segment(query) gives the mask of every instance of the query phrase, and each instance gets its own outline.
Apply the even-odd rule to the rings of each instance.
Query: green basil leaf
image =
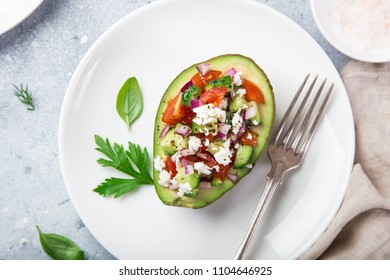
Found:
[[[182,104],[185,106],[189,107],[191,102],[191,99],[194,98],[199,98],[201,94],[201,89],[197,86],[195,85],[191,85],[187,90],[186,89],[182,95]]]
[[[142,94],[137,80],[135,77],[131,77],[125,82],[119,92],[118,92],[116,104],[116,109],[119,115],[125,122],[129,130],[131,125],[140,115],[142,111],[143,107],[143,103]]]
[[[63,236],[56,234],[51,234],[53,233],[47,234],[43,233],[37,225],[36,227],[39,233],[39,237],[41,245],[44,250],[52,259],[57,260],[84,260],[84,252],[71,240]]]
[[[210,82],[209,84],[214,88],[215,87],[221,86],[225,87],[229,90],[231,90],[232,86],[232,77],[230,76],[223,76],[219,78]]]

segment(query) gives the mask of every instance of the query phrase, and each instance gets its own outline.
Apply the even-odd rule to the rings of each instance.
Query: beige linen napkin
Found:
[[[355,61],[350,61],[344,68],[341,73],[351,104],[354,118],[356,133],[356,143],[355,164],[344,200],[337,214],[327,229],[316,242],[300,259],[390,259],[390,63],[380,64],[372,64]]]

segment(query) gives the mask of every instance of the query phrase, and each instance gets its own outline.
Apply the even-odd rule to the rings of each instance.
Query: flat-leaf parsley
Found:
[[[105,179],[105,181],[95,188],[94,191],[105,197],[113,195],[117,198],[136,189],[142,185],[153,185],[153,180],[149,172],[151,166],[148,152],[146,148],[142,149],[139,145],[129,142],[127,151],[123,147],[115,142],[112,146],[108,139],[104,140],[101,136],[95,135],[95,141],[98,146],[96,150],[104,154],[109,159],[100,158],[96,161],[103,166],[107,166],[112,167],[124,173],[129,175],[134,178],[115,178],[113,177]]]

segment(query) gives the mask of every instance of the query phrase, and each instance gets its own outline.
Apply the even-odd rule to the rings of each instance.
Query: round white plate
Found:
[[[0,35],[4,33],[12,28],[21,22],[31,14],[44,0],[0,0]]]
[[[318,27],[320,31],[327,41],[334,47],[341,52],[350,57],[359,60],[373,63],[377,63],[386,62],[390,61],[390,48],[376,49],[369,49],[365,50],[353,46],[339,34],[334,26],[333,18],[331,14],[332,4],[333,1],[311,0],[311,8],[313,16]]]
[[[326,228],[336,213],[344,196],[352,165],[354,150],[354,129],[350,104],[338,72],[324,52],[311,37],[292,21],[270,8],[250,0],[160,0],[139,9],[124,18],[107,31],[91,48],[82,60],[71,81],[63,104],[60,123],[59,142],[61,166],[66,186],[74,206],[87,227],[102,245],[119,259],[231,259],[243,235],[265,183],[265,178],[270,166],[265,152],[252,172],[233,189],[210,206],[197,210],[167,206],[160,202],[152,186],[146,186],[119,199],[101,197],[91,190],[109,176],[125,176],[112,169],[99,166],[95,161],[102,155],[95,150],[94,135],[97,134],[125,146],[129,140],[147,147],[152,154],[154,117],[161,97],[172,80],[185,68],[193,64],[221,54],[238,53],[251,57],[265,70],[274,87],[277,107],[276,122],[280,120],[301,81],[308,72],[320,73],[335,82],[335,91],[328,110],[308,152],[304,164],[287,178],[275,195],[248,257],[255,259],[297,259],[319,236]],[[115,110],[116,94],[129,76],[137,76],[144,98],[144,110],[129,132]]]

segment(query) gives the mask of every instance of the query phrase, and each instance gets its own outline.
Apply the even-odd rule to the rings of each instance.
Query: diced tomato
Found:
[[[206,91],[200,96],[199,100],[202,105],[211,103],[215,105],[215,106],[219,106],[220,104],[224,98],[228,88],[220,86],[218,87],[212,88]]]
[[[186,112],[184,117],[182,118],[182,122],[188,125],[191,125],[194,117],[195,117],[196,113],[189,109],[188,108],[190,107],[185,107],[184,110]]]
[[[207,74],[203,76],[198,72],[191,78],[191,82],[192,81],[194,85],[196,85],[201,88],[202,92],[204,92],[205,85],[214,80],[218,78],[222,73],[221,71],[215,70],[210,70]]]
[[[184,120],[188,121],[188,118],[190,118],[192,123],[192,117],[194,116],[188,116],[192,111],[190,107],[187,107],[182,104],[182,93],[180,92],[173,98],[168,101],[168,105],[162,117],[162,121],[166,123],[171,125],[175,125]]]
[[[218,164],[219,168],[219,170],[214,173],[214,177],[223,181],[226,179],[228,172],[233,165],[233,161],[227,165]]]
[[[201,159],[195,155],[190,155],[183,157],[188,161],[192,162],[193,163],[202,161],[202,159]]]
[[[264,96],[260,88],[259,88],[252,82],[248,80],[244,79],[243,80],[243,85],[246,91],[245,97],[247,101],[254,101],[257,103],[264,103]]]
[[[256,133],[252,131],[247,131],[240,137],[239,142],[240,144],[244,145],[248,145],[254,147],[257,145],[257,133]]]
[[[165,160],[165,167],[167,171],[171,174],[171,178],[174,178],[172,177],[176,176],[177,172],[176,168],[176,164],[173,162],[172,161],[170,156],[167,156]]]
[[[221,71],[215,70],[210,70],[206,75],[202,77],[202,79],[205,84],[207,84],[212,81],[218,78],[219,78],[222,73]]]
[[[195,85],[201,88],[202,92],[204,91],[205,84],[204,84],[200,74],[198,71],[191,79],[191,80],[193,83]]]

